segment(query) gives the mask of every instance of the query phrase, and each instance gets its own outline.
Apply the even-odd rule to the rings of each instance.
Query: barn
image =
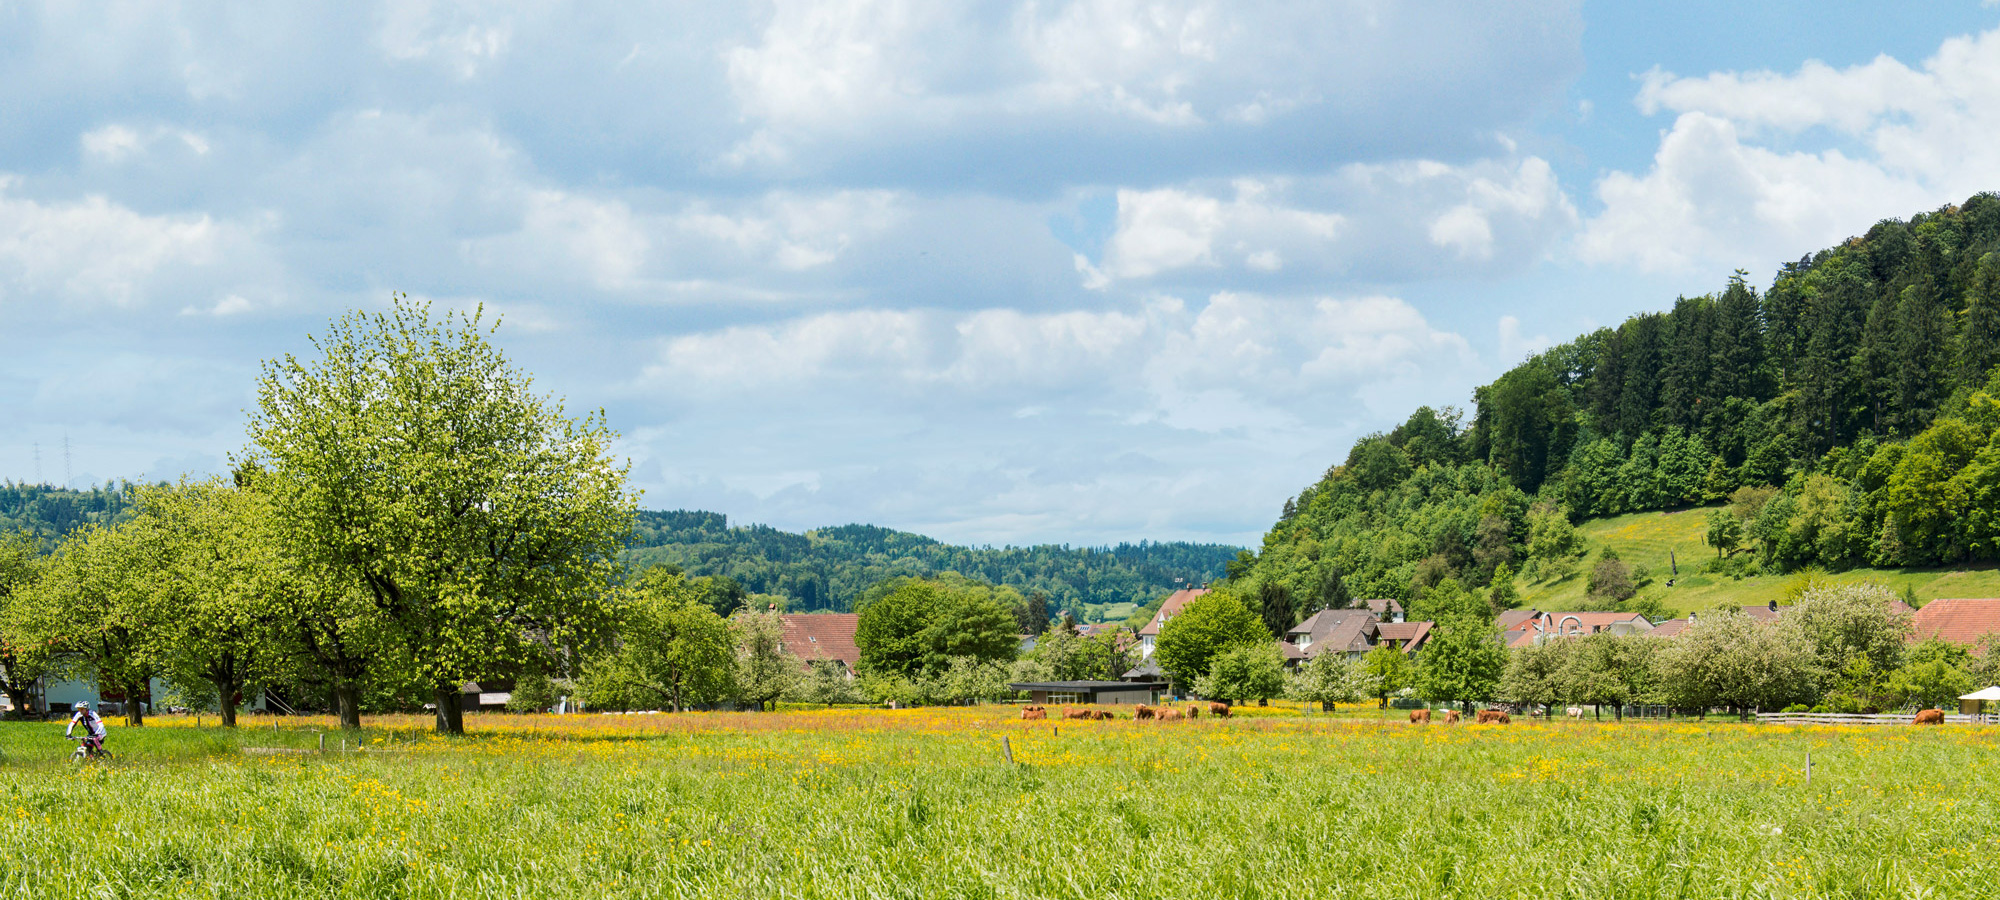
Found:
[[[1008,686],[1013,690],[1029,692],[1032,704],[1157,704],[1169,689],[1166,681],[1055,681],[1013,683]]]

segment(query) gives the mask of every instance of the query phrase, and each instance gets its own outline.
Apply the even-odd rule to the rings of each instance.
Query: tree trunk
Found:
[[[441,734],[460,735],[464,734],[462,696],[458,683],[437,688],[435,700],[437,713],[436,720],[436,731]]]
[[[213,682],[218,694],[220,716],[222,727],[233,728],[237,726],[237,694],[240,687],[235,681],[219,679]]]
[[[352,684],[339,684],[333,690],[335,704],[338,712],[340,727],[345,730],[358,731],[361,727],[359,708],[359,688]]]
[[[11,709],[6,716],[11,719],[25,719],[28,714],[28,705],[30,701],[31,688],[25,686],[18,689],[10,687],[5,691],[10,703]]]
[[[143,704],[140,698],[141,694],[147,686],[143,681],[137,685],[128,686],[124,692],[127,724],[132,727],[142,727],[144,723],[144,717]]]

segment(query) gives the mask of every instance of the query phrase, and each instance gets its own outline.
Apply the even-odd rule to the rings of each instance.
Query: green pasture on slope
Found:
[[[1517,580],[1521,606],[1545,609],[1587,608],[1587,576],[1604,546],[1612,547],[1629,566],[1646,566],[1652,581],[1641,589],[1643,594],[1658,597],[1667,609],[1681,615],[1731,604],[1743,607],[1785,601],[1785,588],[1794,575],[1772,574],[1741,578],[1701,573],[1702,566],[1715,557],[1715,551],[1705,543],[1707,507],[1680,511],[1638,513],[1588,521],[1578,527],[1590,552],[1569,578],[1559,581]],[[1910,587],[1921,601],[1946,597],[2000,597],[2000,568],[1986,566],[1954,569],[1885,569],[1861,568],[1825,575],[1834,582],[1872,581],[1885,584],[1900,593]],[[1671,589],[1664,584],[1671,575],[1670,553],[1679,560],[1681,574]]]
[[[549,719],[473,715],[468,738],[443,739],[390,730],[363,735],[385,748],[361,754],[247,756],[231,748],[275,739],[296,747],[315,737],[307,730],[118,729],[119,763],[69,766],[41,754],[54,724],[0,724],[0,897],[402,898],[489,897],[1452,898],[1977,897],[2000,882],[1998,731],[1963,727],[1834,730],[1695,723],[1409,726],[1278,715],[1176,724],[1018,722],[1002,707]]]

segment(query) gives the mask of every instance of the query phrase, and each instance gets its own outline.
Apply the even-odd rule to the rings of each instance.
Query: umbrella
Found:
[[[1993,686],[1975,692],[1959,696],[1960,700],[2000,701],[2000,686]]]

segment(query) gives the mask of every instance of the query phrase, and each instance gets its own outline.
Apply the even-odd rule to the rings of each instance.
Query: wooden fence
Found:
[[[1788,713],[1756,713],[1756,720],[1761,724],[1801,725],[1878,726],[1910,726],[1915,714],[1904,713],[1884,714]],[[1972,715],[1948,714],[1944,717],[1945,724],[1978,725],[2000,723],[2000,716],[1989,713]]]

